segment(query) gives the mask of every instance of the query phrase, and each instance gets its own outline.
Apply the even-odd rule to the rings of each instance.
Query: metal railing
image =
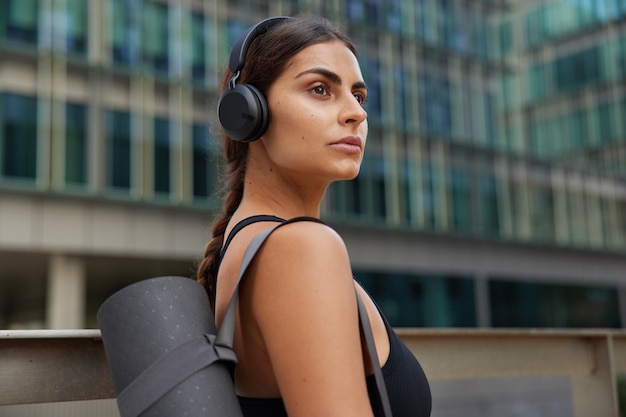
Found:
[[[626,373],[626,332],[613,330],[563,330],[397,329],[398,334],[418,357],[430,381],[526,376],[564,375],[570,377],[574,412],[575,417],[614,417],[618,415],[618,404],[616,382],[617,374]],[[4,331],[0,333],[0,405],[29,404],[115,398],[99,330],[35,330],[30,331]]]

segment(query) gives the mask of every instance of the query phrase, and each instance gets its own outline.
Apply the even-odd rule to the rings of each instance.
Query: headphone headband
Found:
[[[256,37],[265,33],[272,27],[281,21],[290,18],[286,16],[277,16],[268,18],[259,22],[247,29],[245,33],[239,37],[231,53],[229,61],[229,69],[234,73],[236,73],[242,69],[245,63],[245,57],[250,45]]]

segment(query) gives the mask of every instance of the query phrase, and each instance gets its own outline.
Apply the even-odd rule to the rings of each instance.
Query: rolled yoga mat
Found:
[[[215,324],[206,292],[200,284],[190,278],[176,277],[159,277],[133,283],[110,296],[101,306],[97,314],[97,320],[101,330],[103,343],[112,378],[121,417],[170,417],[199,416],[222,417],[241,416],[241,411],[233,387],[232,370],[237,361],[231,347],[214,346]]]

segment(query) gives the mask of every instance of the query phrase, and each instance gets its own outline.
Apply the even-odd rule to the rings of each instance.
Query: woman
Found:
[[[321,201],[327,188],[333,181],[353,179],[359,172],[368,129],[364,105],[368,92],[351,41],[323,18],[275,18],[245,33],[236,46],[222,84],[223,92],[219,106],[228,171],[224,212],[213,225],[213,237],[205,249],[205,256],[198,269],[198,279],[209,292],[218,325],[232,294],[245,248],[257,233],[285,219],[299,219],[277,228],[257,254],[240,287],[234,346],[239,362],[235,372],[235,385],[245,416],[291,416],[359,417],[380,415],[375,402],[373,410],[368,392],[373,385],[360,337],[355,286],[366,305],[394,416],[429,416],[431,406],[430,391],[421,367],[393,332],[371,299],[353,279],[348,254],[342,240],[334,230],[319,221]],[[239,97],[246,94],[259,95],[263,103],[253,112],[237,108],[245,100],[245,106],[257,106],[255,97]],[[252,127],[246,125],[252,119],[267,119]]]

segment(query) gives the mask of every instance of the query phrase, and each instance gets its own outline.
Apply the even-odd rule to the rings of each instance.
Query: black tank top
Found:
[[[427,379],[421,366],[413,354],[399,338],[378,307],[384,322],[389,337],[390,347],[390,352],[387,360],[383,366],[382,371],[390,402],[393,417],[429,417],[431,413],[431,393]],[[238,397],[244,417],[288,417],[282,398],[260,398]],[[247,218],[238,223],[230,233],[220,254],[221,259],[235,234],[249,224],[262,221],[286,222],[286,220],[273,216],[262,215]],[[367,375],[366,380],[369,395],[375,417],[383,416],[383,411],[378,399],[374,375]],[[322,222],[316,218],[302,217],[289,221],[309,221]]]

